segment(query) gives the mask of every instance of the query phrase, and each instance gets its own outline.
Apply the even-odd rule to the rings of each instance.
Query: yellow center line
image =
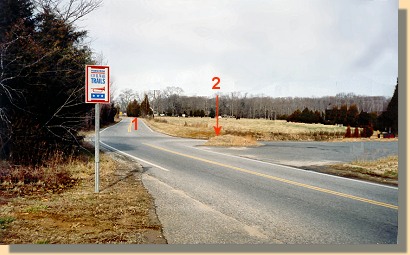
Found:
[[[309,189],[342,197],[371,204],[398,210],[398,206],[377,201],[355,196],[335,191],[310,185],[273,176],[253,171],[238,167],[233,166],[202,158],[197,157],[182,153],[170,150],[157,146],[145,143],[142,144],[160,150],[164,151],[181,156],[193,159],[215,165],[220,166],[242,172],[254,175],[285,183]]]

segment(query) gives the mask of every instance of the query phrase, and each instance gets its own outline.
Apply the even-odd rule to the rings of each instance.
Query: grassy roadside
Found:
[[[339,176],[370,181],[389,185],[398,186],[398,156],[388,156],[375,160],[367,161],[361,160],[348,163],[333,164],[329,165],[314,166],[304,167],[306,169]]]
[[[92,155],[76,158],[56,167],[62,172],[67,172],[70,177],[70,185],[50,186],[46,183],[39,182],[28,184],[21,182],[16,183],[3,181],[0,187],[0,244],[79,244],[102,243],[127,243],[156,244],[167,243],[162,234],[161,225],[156,216],[153,200],[141,182],[142,169],[140,165],[124,157],[108,152],[101,155],[100,186],[100,193],[94,193],[94,163]]]

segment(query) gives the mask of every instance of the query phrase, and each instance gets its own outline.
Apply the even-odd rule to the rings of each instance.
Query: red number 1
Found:
[[[134,118],[132,121],[132,123],[135,123],[134,130],[138,130],[138,122],[137,118]]]

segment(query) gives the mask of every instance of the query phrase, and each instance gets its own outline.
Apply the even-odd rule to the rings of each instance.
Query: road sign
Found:
[[[105,103],[110,104],[110,98],[109,81],[110,79],[109,66],[86,65],[86,103]]]
[[[100,140],[99,136],[100,128],[100,103],[110,104],[110,96],[109,81],[110,79],[109,66],[86,65],[85,71],[86,81],[86,87],[85,95],[86,103],[95,103],[95,193],[99,193],[99,144]]]

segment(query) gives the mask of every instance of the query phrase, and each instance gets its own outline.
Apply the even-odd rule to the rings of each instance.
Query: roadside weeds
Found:
[[[33,194],[13,192],[15,188],[11,190],[5,189],[2,184],[0,191],[2,198],[0,210],[0,244],[79,244],[104,243],[155,244],[163,244],[167,242],[162,234],[162,227],[156,215],[153,199],[143,185],[141,180],[142,168],[139,164],[127,158],[110,152],[101,154],[100,185],[100,193],[94,193],[94,166],[93,159],[74,163],[69,167],[75,184],[58,191],[48,190],[40,191]]]
[[[302,168],[319,172],[350,178],[370,181],[378,183],[385,184],[393,186],[398,186],[398,156],[388,156],[375,160],[367,161],[361,160],[348,163],[332,164],[328,165],[312,166],[302,167]]]

